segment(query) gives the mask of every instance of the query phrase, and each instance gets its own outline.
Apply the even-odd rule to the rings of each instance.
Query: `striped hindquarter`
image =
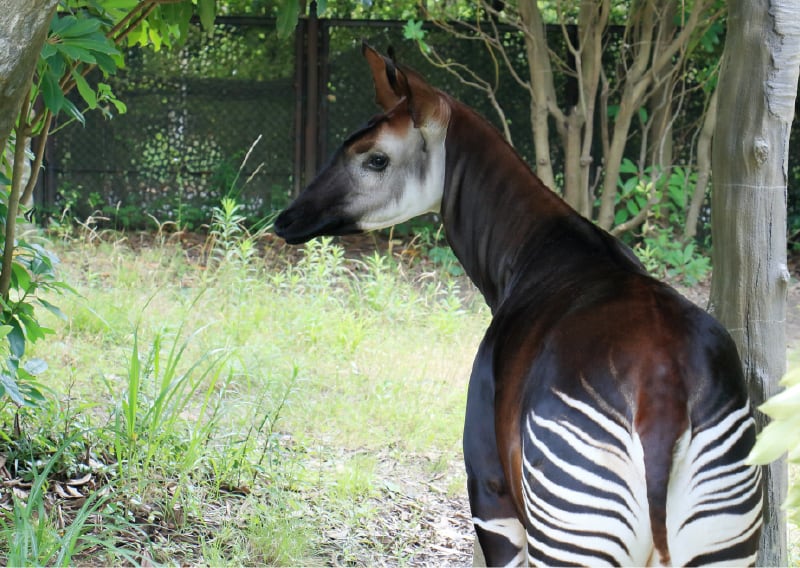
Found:
[[[666,529],[667,550],[658,550],[654,541],[645,471],[645,451],[631,420],[602,400],[584,381],[589,397],[579,400],[555,389],[547,417],[531,412],[524,418],[522,474],[527,531],[527,552],[530,565],[629,565],[753,565],[755,545],[761,520],[760,468],[745,465],[737,444],[751,439],[755,428],[747,406],[721,414],[715,421],[686,429],[675,444],[666,505]]]

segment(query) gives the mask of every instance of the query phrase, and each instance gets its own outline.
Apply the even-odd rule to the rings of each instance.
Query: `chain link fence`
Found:
[[[371,112],[377,112],[370,75],[360,51],[364,40],[383,51],[392,45],[399,61],[419,71],[434,84],[473,107],[500,127],[500,119],[484,93],[459,81],[454,75],[427,62],[414,42],[403,39],[404,22],[335,20],[301,21],[297,37],[283,40],[276,37],[274,21],[258,18],[222,18],[211,36],[193,26],[187,43],[179,49],[158,51],[134,49],[127,54],[127,67],[115,77],[90,79],[106,82],[127,106],[126,114],[87,112],[85,125],[67,124],[47,142],[46,165],[36,196],[38,208],[55,217],[66,213],[81,220],[90,216],[108,219],[107,224],[119,228],[135,228],[168,221],[192,229],[209,222],[212,210],[224,195],[235,195],[251,220],[264,218],[285,205],[347,134],[365,122]],[[518,152],[529,159],[533,154],[527,99],[502,64],[495,61],[480,43],[455,39],[444,31],[430,27],[426,41],[446,58],[465,63],[479,76],[493,78]],[[509,34],[510,48],[524,54],[520,40]],[[524,75],[524,58],[519,56],[521,71]]]
[[[92,79],[107,82],[129,110],[109,118],[97,110],[86,114],[86,124],[67,124],[49,139],[44,172],[36,195],[37,207],[55,217],[67,213],[82,220],[91,215],[106,217],[112,227],[140,227],[170,221],[193,230],[208,222],[223,196],[235,195],[251,221],[263,219],[281,208],[313,175],[347,134],[363,124],[370,114],[377,111],[371,78],[361,53],[362,39],[384,52],[392,45],[398,60],[422,73],[429,81],[477,110],[500,128],[502,120],[484,92],[465,84],[450,72],[432,65],[420,52],[416,44],[402,37],[406,22],[361,20],[301,20],[295,38],[278,39],[273,20],[261,18],[220,18],[212,36],[194,26],[186,43],[179,50],[130,50],[126,68],[115,77]],[[481,41],[458,38],[434,26],[426,26],[426,41],[444,59],[463,64],[494,87],[516,150],[532,164],[534,160],[529,98],[501,61],[496,60]],[[684,104],[675,125],[677,160],[689,161],[693,134],[703,110],[698,97]],[[522,36],[508,29],[503,37],[506,50],[523,80],[529,76]],[[555,69],[559,102],[577,101],[575,80]],[[569,58],[561,27],[549,29],[551,48]],[[555,126],[551,131],[554,172],[562,171],[560,150]],[[796,174],[798,159],[790,157],[790,172]],[[614,60],[603,63],[613,72]],[[790,212],[795,201],[790,191]]]
[[[86,113],[86,124],[69,124],[49,140],[43,185],[39,196],[40,206],[55,216],[66,210],[80,219],[92,215],[106,217],[117,227],[141,227],[153,220],[159,223],[170,221],[194,229],[211,219],[211,210],[225,194],[237,196],[251,218],[262,217],[286,202],[292,178],[294,123],[294,42],[277,40],[272,21],[242,21],[219,24],[212,37],[204,34],[199,27],[192,28],[188,41],[181,49],[158,51],[134,49],[128,53],[126,70],[105,80],[127,107],[127,113],[109,116],[96,111]],[[242,162],[251,149],[246,165]]]

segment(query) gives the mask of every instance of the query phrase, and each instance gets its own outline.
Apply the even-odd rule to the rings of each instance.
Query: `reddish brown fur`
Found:
[[[676,442],[689,425],[703,424],[734,407],[745,408],[746,396],[735,346],[719,324],[668,287],[651,278],[628,248],[580,216],[543,184],[493,127],[467,107],[428,85],[422,78],[365,46],[364,52],[373,75],[376,99],[385,112],[345,144],[345,152],[360,154],[372,150],[380,133],[390,128],[398,137],[417,127],[425,135],[445,133],[446,163],[441,212],[450,245],[491,308],[494,316],[477,356],[470,381],[465,424],[464,447],[472,512],[478,520],[518,519],[529,532],[535,529],[527,514],[524,498],[522,455],[540,460],[530,466],[554,469],[530,444],[523,429],[527,416],[578,421],[582,418],[559,403],[557,391],[601,410],[606,416],[636,430],[642,445],[653,543],[663,562],[670,562],[666,523],[667,492]],[[330,197],[323,174],[318,194],[301,199],[275,222],[296,243],[332,228],[344,231],[357,224],[338,211],[315,212],[323,218],[305,222],[309,210],[323,209]],[[519,552],[504,535],[476,527],[489,563],[505,564]],[[731,463],[746,456],[748,437],[725,457]],[[559,449],[566,454],[572,450],[563,439]],[[593,435],[603,437],[602,429],[595,423]]]

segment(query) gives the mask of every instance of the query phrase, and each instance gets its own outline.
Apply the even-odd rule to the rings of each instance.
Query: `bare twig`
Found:
[[[24,206],[30,202],[42,164],[50,127],[53,117],[51,111],[45,111],[46,116],[43,127],[40,134],[34,162],[31,167],[29,179],[25,188],[21,196],[20,201]]]

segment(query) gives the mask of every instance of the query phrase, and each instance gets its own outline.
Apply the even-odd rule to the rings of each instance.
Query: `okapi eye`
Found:
[[[389,158],[384,154],[380,153],[370,154],[365,164],[369,169],[376,171],[382,171],[388,166],[389,162]]]

